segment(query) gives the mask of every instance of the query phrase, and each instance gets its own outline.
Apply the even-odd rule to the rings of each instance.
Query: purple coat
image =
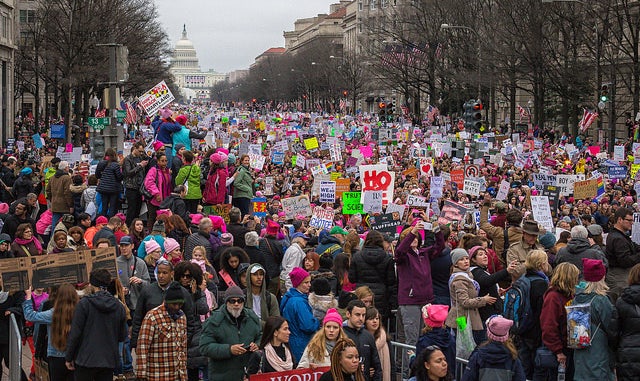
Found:
[[[435,244],[426,248],[420,248],[417,253],[411,248],[411,244],[416,237],[413,233],[409,232],[396,248],[395,255],[396,268],[398,281],[398,305],[417,305],[422,306],[434,300],[430,261],[441,253],[445,246],[442,231],[435,234]]]

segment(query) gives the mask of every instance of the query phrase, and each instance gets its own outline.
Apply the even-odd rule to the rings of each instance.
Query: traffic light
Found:
[[[342,95],[346,98],[348,95],[348,91],[346,90],[345,89],[342,93]]]
[[[129,53],[127,46],[117,46],[116,49],[117,58],[116,63],[116,77],[117,81],[122,82],[127,81],[129,77],[128,69],[129,69],[128,53]]]
[[[381,102],[378,103],[379,110],[378,115],[379,113],[379,121],[385,121],[386,119],[386,103],[381,101]]]
[[[386,112],[388,121],[392,121],[395,111],[394,106],[392,102],[387,102],[386,107]]]
[[[463,105],[465,111],[463,116],[465,129],[470,132],[480,133],[484,133],[487,129],[482,123],[482,113],[483,107],[482,103],[476,100],[470,100]]]
[[[600,101],[605,102],[607,102],[609,99],[609,89],[607,84],[603,84],[601,87],[600,96]]]

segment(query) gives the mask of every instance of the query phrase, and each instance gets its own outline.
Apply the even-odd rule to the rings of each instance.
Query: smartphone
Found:
[[[250,344],[247,344],[243,346],[244,349],[248,351],[250,348]]]
[[[423,229],[426,230],[430,231],[433,230],[433,227],[431,223],[427,222],[423,222]]]

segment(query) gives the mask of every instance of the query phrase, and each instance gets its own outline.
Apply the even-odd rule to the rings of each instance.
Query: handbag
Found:
[[[185,179],[185,180],[182,185],[185,187],[187,194],[189,190],[189,180],[190,174],[193,168],[193,163],[190,167],[189,173],[188,174]]]
[[[557,356],[549,349],[544,345],[543,345],[536,349],[535,360],[535,366],[541,368],[551,368],[556,369],[559,364],[557,360]]]
[[[143,197],[143,198],[147,200],[151,200],[153,197],[153,195],[148,189],[145,185],[145,182],[143,181],[140,187],[140,193]],[[158,182],[157,171],[156,173],[156,177],[155,182],[157,187]]]

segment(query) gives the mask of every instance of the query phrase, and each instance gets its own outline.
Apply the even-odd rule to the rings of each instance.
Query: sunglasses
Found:
[[[244,299],[240,298],[231,298],[227,300],[227,303],[232,304],[240,304],[244,303]]]

